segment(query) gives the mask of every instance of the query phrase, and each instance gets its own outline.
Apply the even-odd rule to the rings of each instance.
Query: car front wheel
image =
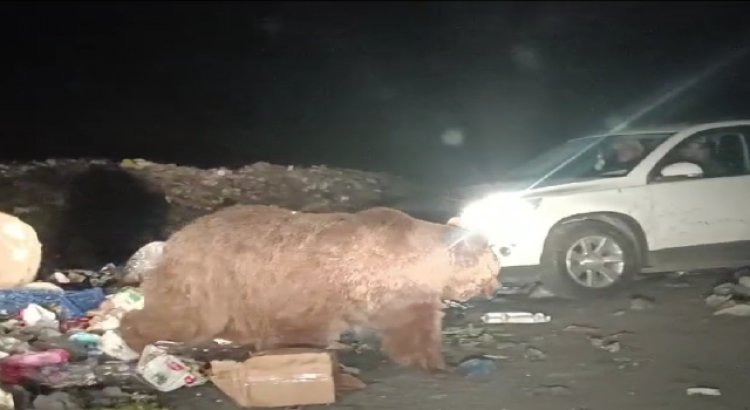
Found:
[[[590,220],[585,220],[561,225],[550,233],[545,251],[541,281],[544,287],[558,296],[572,298],[592,297],[608,295],[620,290],[630,282],[633,276],[638,273],[640,266],[636,245],[629,237],[618,229],[606,223]]]

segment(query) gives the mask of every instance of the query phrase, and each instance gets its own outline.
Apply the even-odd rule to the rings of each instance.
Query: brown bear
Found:
[[[198,344],[221,338],[263,349],[297,345],[328,346],[349,328],[370,328],[379,335],[383,351],[396,363],[435,371],[445,367],[441,350],[442,299],[462,301],[480,295],[489,297],[497,291],[499,263],[482,238],[466,235],[457,227],[418,220],[394,209],[374,208],[356,213],[305,213],[269,206],[233,206],[199,218],[172,235],[166,243],[162,259],[142,285],[145,309],[127,314],[123,319],[121,330],[125,341],[139,352],[146,344],[161,340]]]

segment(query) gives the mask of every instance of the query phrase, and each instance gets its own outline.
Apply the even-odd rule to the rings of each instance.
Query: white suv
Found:
[[[621,132],[574,139],[552,149],[509,174],[506,181],[467,204],[457,219],[459,225],[488,237],[503,266],[502,279],[515,272],[515,280],[540,281],[555,294],[570,297],[601,294],[620,288],[637,273],[736,267],[750,264],[750,120]]]

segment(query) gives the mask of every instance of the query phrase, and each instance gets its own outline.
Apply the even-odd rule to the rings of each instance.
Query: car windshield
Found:
[[[611,135],[580,138],[568,141],[549,150],[507,175],[507,180],[514,181],[528,181],[529,185],[536,183],[536,187],[580,181],[580,180],[626,176],[642,159],[673,134],[669,133],[659,133],[655,134]]]

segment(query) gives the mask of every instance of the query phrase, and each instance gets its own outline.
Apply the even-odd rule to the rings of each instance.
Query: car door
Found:
[[[649,177],[648,192],[652,199],[653,231],[650,236],[650,249],[655,250],[680,248],[688,250],[694,247],[703,247],[715,245],[735,245],[744,248],[748,245],[742,241],[750,241],[750,204],[747,199],[750,192],[750,169],[747,145],[750,127],[735,127],[723,129],[716,129],[705,131],[689,137],[665,156],[663,161],[657,164]],[[706,141],[710,144],[713,160],[725,170],[716,175],[705,174],[701,177],[676,179],[659,179],[659,173],[663,167],[675,162],[692,162],[680,158],[681,148],[693,141]]]

